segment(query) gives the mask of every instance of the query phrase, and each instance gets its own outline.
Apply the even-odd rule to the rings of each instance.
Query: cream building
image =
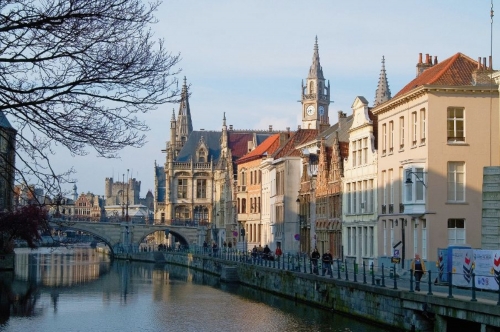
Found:
[[[436,261],[438,248],[445,248],[451,245],[469,245],[475,248],[481,247],[481,201],[483,167],[499,164],[498,138],[498,87],[483,78],[490,72],[484,59],[483,64],[460,53],[458,53],[440,63],[428,55],[423,63],[421,54],[417,66],[417,76],[389,101],[377,106],[372,110],[378,119],[378,251],[382,258],[398,254],[402,259],[401,268],[409,269],[409,260],[418,252],[426,261]]]
[[[363,97],[357,97],[352,105],[353,113],[353,118],[349,133],[349,156],[344,165],[343,217],[343,225],[342,229],[344,252],[346,260],[354,260],[360,265],[364,260],[367,266],[377,257],[377,172],[377,152],[375,144],[374,129],[375,124],[374,117],[369,108],[367,100]]]

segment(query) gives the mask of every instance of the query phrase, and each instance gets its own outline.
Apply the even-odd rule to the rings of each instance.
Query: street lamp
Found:
[[[419,173],[411,171],[407,171],[406,174],[407,178],[405,182],[405,184],[413,184],[413,182],[411,178],[411,174],[415,175],[417,181],[421,182],[423,186],[427,188],[426,184],[424,183],[423,179],[420,178],[418,174],[423,174],[423,172],[419,172]]]

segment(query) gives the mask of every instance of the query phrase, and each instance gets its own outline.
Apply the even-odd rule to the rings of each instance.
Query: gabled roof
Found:
[[[235,164],[240,164],[251,161],[257,159],[262,158],[262,156],[266,154],[270,155],[276,151],[279,147],[280,139],[279,141],[280,134],[274,134],[265,140],[253,150],[237,160]]]
[[[459,86],[467,86],[472,85],[472,72],[478,68],[478,62],[461,53],[457,53],[451,57],[432,67],[426,70],[408,84],[395,95],[396,98],[420,86],[427,85]]]
[[[220,145],[221,131],[193,131],[188,137],[186,142],[179,153],[175,161],[180,162],[190,162],[195,153],[202,136],[204,141],[208,147],[208,162],[212,161],[215,163],[217,162],[220,156]]]
[[[299,129],[282,147],[277,150],[273,156],[276,159],[282,158],[288,156],[300,156],[300,151],[296,149],[296,146],[303,144],[310,141],[314,140],[318,134],[318,129]]]
[[[242,132],[228,131],[228,147],[230,148],[233,162],[234,162],[243,156],[248,153],[248,142],[253,140],[255,135],[256,143],[258,146],[270,136],[274,133],[264,133],[246,132]]]

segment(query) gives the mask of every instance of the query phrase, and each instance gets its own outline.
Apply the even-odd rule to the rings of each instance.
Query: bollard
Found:
[[[357,282],[357,275],[356,266],[356,262],[354,259],[353,263],[353,267],[354,275],[353,273],[354,282]]]
[[[385,279],[384,270],[384,266],[382,263],[382,273],[381,277],[382,281],[382,285],[380,286],[385,287],[386,287],[385,284]]]
[[[340,268],[340,261],[341,260],[337,259],[338,274],[338,279],[341,279]]]
[[[363,284],[367,284],[366,273],[366,264],[364,260],[363,262]]]
[[[452,272],[450,271],[448,271],[448,297],[449,299],[454,298],[452,294]]]
[[[371,266],[371,272],[372,282],[372,286],[375,286],[375,277],[374,268],[374,264],[372,261]]]
[[[427,295],[433,295],[432,290],[432,281],[431,283],[432,277],[432,271],[428,271],[429,275],[428,280],[428,291]]]
[[[348,275],[348,273],[347,260],[344,261],[345,277],[346,282],[347,281],[349,280]]]
[[[472,297],[471,301],[473,302],[477,302],[476,295],[475,278],[475,274],[473,271],[472,276]]]
[[[409,292],[413,293],[414,292],[413,285],[414,280],[413,279],[413,269],[410,269],[410,288]]]
[[[303,259],[304,274],[305,273],[307,273],[306,268],[306,257],[304,254]]]
[[[396,266],[394,263],[393,268],[393,278],[394,284],[393,289],[397,290],[398,289],[397,286],[396,268]]]

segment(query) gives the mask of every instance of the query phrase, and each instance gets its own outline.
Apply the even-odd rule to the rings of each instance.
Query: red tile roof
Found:
[[[279,141],[280,134],[274,134],[265,140],[253,150],[242,157],[236,161],[236,164],[240,164],[260,158],[266,153],[270,155],[276,151],[279,147],[280,139]]]
[[[240,158],[248,152],[248,142],[253,140],[254,134],[252,133],[242,133],[228,132],[228,145],[231,150],[232,158],[233,156],[233,161]]]
[[[314,129],[300,129],[279,149],[278,149],[273,157],[277,159],[288,156],[300,156],[300,151],[296,149],[296,145],[297,146],[316,139],[318,134],[318,130]]]
[[[394,98],[402,95],[420,86],[425,85],[463,86],[472,85],[472,72],[477,69],[478,62],[461,53],[458,53],[426,70],[421,74],[409,83],[394,96]]]

